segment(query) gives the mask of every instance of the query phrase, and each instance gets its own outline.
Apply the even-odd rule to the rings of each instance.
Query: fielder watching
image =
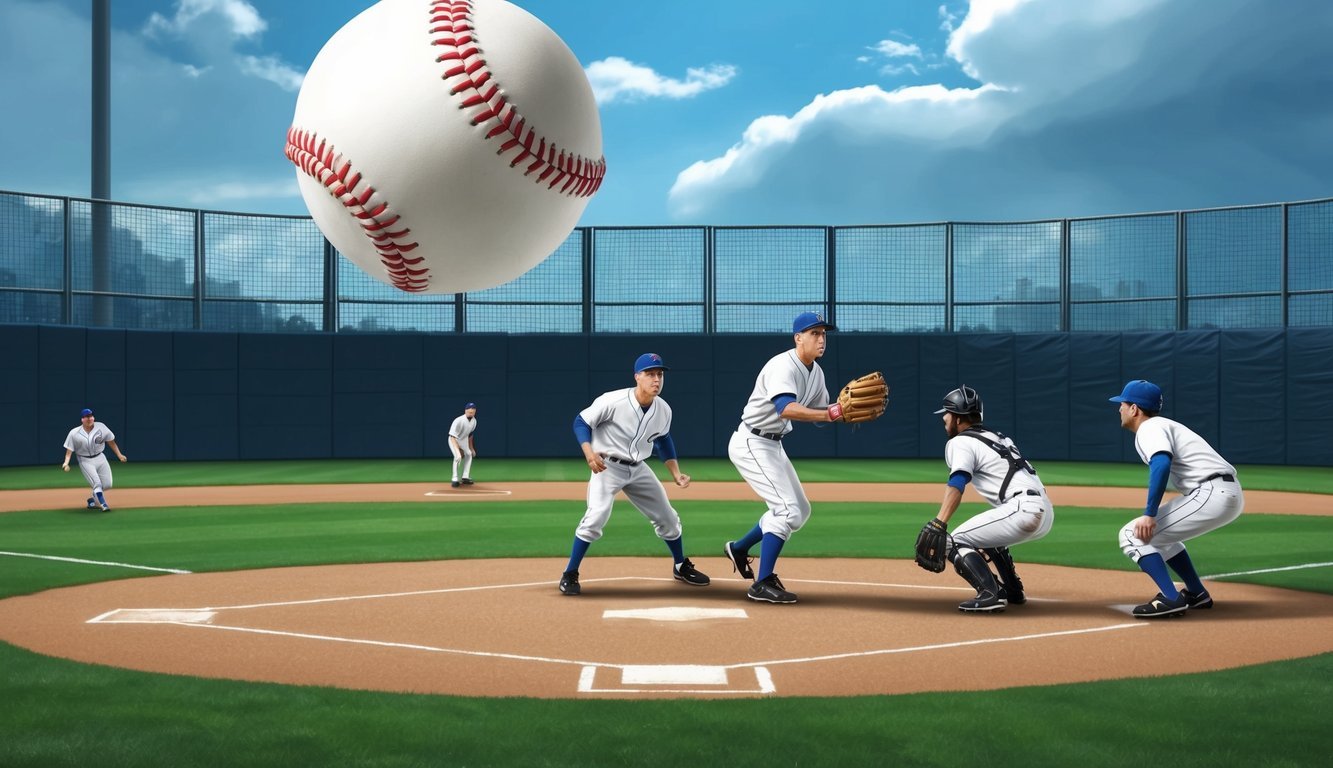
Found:
[[[760,371],[753,390],[743,410],[741,422],[729,440],[728,453],[731,461],[755,493],[768,505],[759,522],[744,537],[724,544],[725,555],[744,579],[756,579],[746,594],[752,600],[782,604],[797,603],[797,595],[786,590],[773,568],[788,538],[805,524],[811,513],[811,505],[781,441],[793,429],[791,421],[834,422],[841,416],[831,408],[823,372],[816,361],[825,353],[828,331],[837,330],[817,313],[807,312],[799,314],[793,322],[794,347],[771,358]],[[750,548],[761,543],[760,567],[757,576],[751,565]]]
[[[474,435],[477,425],[476,418],[476,403],[469,402],[465,406],[465,412],[452,422],[449,432],[449,445],[453,455],[451,487],[457,488],[461,485],[473,485],[474,481],[470,477],[472,462],[476,454]]]
[[[599,540],[611,514],[615,495],[622,490],[630,502],[653,524],[656,534],[665,542],[674,559],[672,578],[690,586],[706,586],[711,582],[683,553],[681,521],[659,481],[644,461],[656,450],[680,488],[689,487],[690,477],[680,471],[674,443],[670,436],[672,409],[659,395],[664,384],[666,367],[660,355],[647,353],[638,357],[634,366],[635,387],[606,392],[575,417],[573,428],[591,472],[587,494],[587,509],[575,533],[569,563],[559,582],[559,591],[566,595],[580,595],[579,566],[591,543]]]
[[[976,391],[964,385],[946,394],[939,410],[948,439],[944,454],[950,473],[941,507],[935,519],[928,523],[918,543],[918,564],[938,573],[946,556],[964,579],[976,590],[976,595],[957,606],[963,612],[998,612],[1027,600],[1008,547],[1044,537],[1053,525],[1053,507],[1033,466],[1023,457],[1012,439],[983,425],[984,404]],[[967,520],[955,530],[949,543],[944,535],[948,522],[960,505],[965,487],[970,481],[992,508]],[[930,547],[934,557],[926,557],[921,542],[935,532],[941,545]],[[999,577],[992,573],[986,561],[994,564]]]
[[[65,454],[61,469],[68,473],[71,454],[79,455],[78,465],[94,494],[86,500],[86,508],[111,511],[103,492],[111,489],[113,482],[110,466],[103,454],[106,448],[111,447],[120,462],[126,462],[127,458],[120,450],[116,442],[114,433],[105,425],[97,422],[93,410],[85,407],[80,414],[81,424],[70,431],[64,443]]]
[[[1223,459],[1204,439],[1180,423],[1158,415],[1164,403],[1161,388],[1145,380],[1128,381],[1120,395],[1108,399],[1119,404],[1121,426],[1135,434],[1135,448],[1144,463],[1149,466],[1148,496],[1143,515],[1130,522],[1120,531],[1120,547],[1155,583],[1160,591],[1152,600],[1133,609],[1133,616],[1140,618],[1180,617],[1188,610],[1213,608],[1213,600],[1201,581],[1183,542],[1233,522],[1243,511],[1244,501],[1235,468]],[[1161,504],[1168,481],[1183,494]],[[1184,582],[1185,588],[1178,591],[1168,571],[1168,565]]]

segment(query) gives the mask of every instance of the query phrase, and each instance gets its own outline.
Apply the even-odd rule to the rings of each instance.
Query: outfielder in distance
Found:
[[[696,569],[683,552],[681,519],[670,503],[662,485],[644,461],[656,450],[679,487],[689,487],[690,477],[680,471],[675,446],[670,434],[672,410],[660,396],[667,367],[659,355],[645,352],[634,363],[635,387],[606,392],[577,415],[572,426],[592,474],[589,481],[586,512],[576,530],[569,563],[558,585],[563,595],[580,595],[579,567],[591,543],[599,540],[610,517],[616,492],[623,491],[631,503],[652,523],[657,534],[666,544],[674,559],[673,579],[692,586],[707,586],[711,579]]]
[[[110,428],[96,421],[94,410],[85,407],[80,414],[81,424],[70,431],[64,443],[65,453],[62,470],[68,473],[71,454],[79,455],[78,465],[94,495],[86,500],[87,508],[111,511],[103,493],[112,487],[113,481],[110,465],[103,454],[106,448],[110,446],[121,463],[128,460],[117,445],[114,434]]]
[[[471,466],[476,453],[475,444],[473,435],[477,426],[476,415],[476,403],[468,402],[463,413],[452,422],[448,436],[450,448],[453,455],[451,483],[451,487],[457,488],[461,485],[474,485],[470,475]]]
[[[797,602],[797,596],[787,590],[773,570],[785,542],[807,522],[812,508],[781,441],[793,429],[791,422],[869,421],[883,414],[889,390],[879,372],[850,383],[831,405],[823,372],[817,361],[826,351],[827,333],[837,329],[816,312],[803,312],[794,319],[792,331],[795,346],[771,358],[761,370],[743,411],[741,422],[729,441],[728,456],[749,485],[768,505],[758,524],[740,539],[724,544],[724,554],[743,578],[755,580],[746,594],[752,600],[786,605]],[[760,567],[756,578],[749,550],[757,544],[761,544]]]
[[[960,574],[976,591],[976,595],[957,606],[962,612],[1000,612],[1008,606],[1027,602],[1023,588],[1008,547],[1044,537],[1053,525],[1053,507],[1033,466],[1023,457],[1012,439],[983,425],[984,406],[978,392],[964,385],[948,393],[936,414],[942,415],[944,429],[949,438],[945,446],[945,459],[950,471],[943,501],[936,517],[927,523],[917,538],[916,563],[933,572],[943,571],[946,557]],[[955,529],[951,542],[946,532],[948,522],[960,505],[965,487],[971,481],[977,491],[993,508],[976,515]],[[999,578],[991,572],[986,559],[995,565]]]
[[[1234,467],[1222,458],[1202,437],[1180,423],[1159,415],[1163,405],[1162,389],[1148,380],[1128,381],[1120,395],[1108,399],[1119,404],[1121,426],[1135,434],[1135,449],[1149,469],[1148,495],[1144,513],[1124,526],[1119,535],[1121,548],[1156,584],[1160,591],[1151,601],[1133,608],[1133,616],[1140,618],[1181,617],[1186,611],[1213,608],[1213,600],[1200,579],[1183,542],[1226,525],[1243,512],[1244,500]],[[1162,503],[1168,480],[1182,495]],[[1186,587],[1178,591],[1167,567],[1182,578]]]

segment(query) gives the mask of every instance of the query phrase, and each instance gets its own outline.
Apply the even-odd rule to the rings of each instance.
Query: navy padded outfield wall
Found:
[[[633,386],[632,362],[642,351],[658,352],[670,367],[663,395],[674,408],[673,436],[686,467],[693,456],[722,456],[761,365],[792,345],[788,334],[691,336],[412,334],[255,334],[147,331],[0,325],[0,465],[59,465],[64,437],[86,405],[115,430],[126,453],[137,461],[365,457],[448,457],[447,428],[469,400],[478,404],[477,444],[481,457],[581,457],[570,427],[575,415],[603,391]],[[882,369],[893,390],[885,417],[857,428],[800,424],[785,446],[792,457],[920,457],[942,460],[943,432],[936,410],[944,394],[962,382],[977,389],[985,400],[987,425],[1013,436],[1031,459],[1137,462],[1130,434],[1120,429],[1115,405],[1107,401],[1130,378],[1154,379],[1165,391],[1164,415],[1190,425],[1234,463],[1333,466],[1333,409],[1333,336],[1326,328],[1162,333],[896,335],[833,333],[823,365],[832,397],[849,378]]]

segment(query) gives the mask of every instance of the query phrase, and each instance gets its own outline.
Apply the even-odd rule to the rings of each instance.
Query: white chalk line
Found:
[[[538,582],[447,588],[390,593],[333,597],[229,606],[218,606],[183,610],[219,610],[276,607],[350,601],[478,591],[521,588],[550,585],[555,580],[545,580]],[[669,578],[625,576],[627,577],[609,577],[579,580],[584,584],[603,582],[634,580],[671,581]],[[151,610],[181,610],[183,609],[147,609]]]
[[[193,572],[186,570],[165,568],[125,563],[91,560],[67,557],[14,552],[0,551],[0,556],[20,557],[44,560],[117,567],[158,572],[178,574],[189,574]]]
[[[891,649],[884,649],[809,657],[752,662],[726,665],[726,668],[764,667],[785,664],[808,663],[862,657],[938,650],[979,645],[1041,639],[1135,628],[1147,626],[1144,622],[1127,623],[1101,627],[1040,633],[1000,638],[992,638]]]
[[[1307,569],[1333,566],[1333,562],[1324,562],[1322,563],[1310,563],[1291,566],[1252,570],[1239,572],[1227,573],[1201,577],[1203,579],[1212,580],[1235,577]]]

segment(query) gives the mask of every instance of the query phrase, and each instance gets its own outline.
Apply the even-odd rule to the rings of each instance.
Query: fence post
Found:
[[[206,277],[204,252],[206,244],[204,232],[204,218],[202,210],[196,210],[194,224],[194,269],[195,277],[193,295],[193,327],[197,330],[203,329],[203,303]]]
[[[1187,298],[1188,291],[1186,219],[1183,210],[1175,213],[1176,225],[1176,260],[1177,274],[1176,297],[1177,302],[1176,323],[1176,331],[1188,330],[1189,324]]]

